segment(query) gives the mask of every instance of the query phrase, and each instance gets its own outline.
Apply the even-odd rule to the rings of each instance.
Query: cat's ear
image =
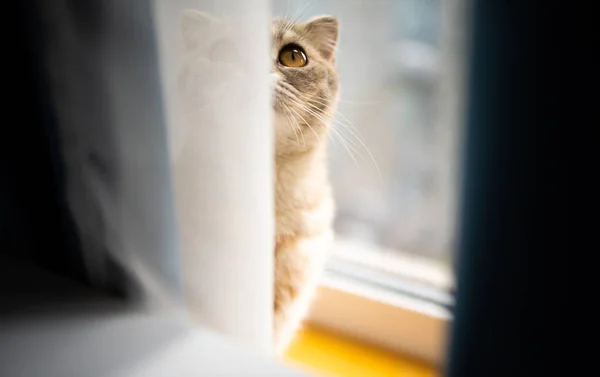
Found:
[[[339,22],[336,17],[328,16],[318,16],[307,21],[303,26],[309,40],[316,46],[323,57],[331,61],[334,61],[335,56],[334,56],[338,41],[339,29]]]
[[[181,24],[184,43],[186,49],[191,50],[196,48],[210,35],[211,30],[219,21],[211,15],[194,9],[187,9],[182,12],[181,19]]]

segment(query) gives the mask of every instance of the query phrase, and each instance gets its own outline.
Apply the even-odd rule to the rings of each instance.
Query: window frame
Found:
[[[447,331],[452,320],[453,292],[453,274],[450,266],[434,259],[420,257],[401,252],[396,252],[388,258],[396,257],[404,269],[404,272],[396,270],[396,282],[391,279],[381,282],[375,282],[367,277],[369,272],[373,272],[377,265],[382,266],[382,260],[373,256],[377,248],[350,242],[344,242],[337,245],[328,263],[305,324],[333,332],[367,344],[421,360],[438,367],[445,362]],[[356,265],[352,272],[348,269],[344,272],[340,265],[368,259],[368,254],[372,255],[370,268],[366,263]],[[418,288],[425,285],[437,292],[440,299],[422,294]],[[413,276],[418,273],[422,281],[417,281]],[[362,249],[363,255],[359,256],[358,250]],[[419,285],[404,284],[408,281]],[[379,250],[380,256],[385,251]]]

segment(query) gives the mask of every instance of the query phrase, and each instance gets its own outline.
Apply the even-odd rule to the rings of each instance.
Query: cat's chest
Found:
[[[333,201],[329,187],[326,183],[319,186],[314,187],[299,185],[288,187],[279,184],[275,191],[276,198],[275,203],[276,234],[279,236],[286,235],[309,236],[318,234],[330,228],[332,224],[334,209]]]
[[[293,162],[276,166],[275,197],[276,235],[311,235],[331,226],[333,215],[333,201],[324,161],[308,155],[304,160],[298,159]]]

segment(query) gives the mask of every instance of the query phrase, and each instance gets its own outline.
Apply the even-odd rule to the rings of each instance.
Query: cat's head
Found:
[[[338,40],[338,22],[336,18],[328,16],[320,16],[303,23],[293,23],[287,20],[276,20],[272,22],[272,48],[271,52],[272,68],[272,78],[274,86],[274,98],[276,151],[278,155],[292,154],[311,149],[327,140],[331,119],[336,107],[339,88],[339,81],[335,66],[335,51]]]

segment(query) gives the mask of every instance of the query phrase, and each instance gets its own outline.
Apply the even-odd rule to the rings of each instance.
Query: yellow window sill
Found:
[[[298,334],[285,355],[286,362],[315,376],[324,377],[382,377],[386,376],[419,377],[435,377],[440,376],[436,369],[421,362],[374,347],[327,331],[313,326],[306,326]]]

